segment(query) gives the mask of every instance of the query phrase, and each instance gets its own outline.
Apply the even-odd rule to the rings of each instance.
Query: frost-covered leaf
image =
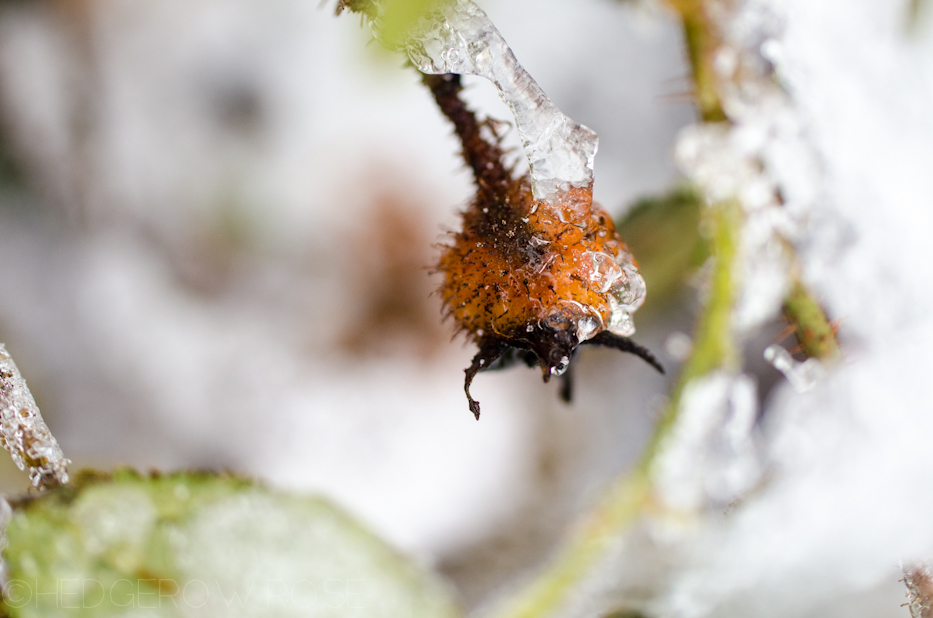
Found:
[[[11,617],[194,616],[372,617],[437,618],[459,615],[444,585],[411,564],[323,499],[280,493],[239,478],[202,473],[144,476],[124,470],[109,477],[84,474],[72,486],[14,504],[7,537],[4,611]]]

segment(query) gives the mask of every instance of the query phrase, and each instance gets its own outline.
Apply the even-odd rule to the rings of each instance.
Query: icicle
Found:
[[[33,486],[39,488],[68,483],[67,465],[71,463],[64,455],[42,418],[36,403],[19,371],[4,346],[0,343],[0,443],[10,454],[14,462],[21,471],[27,469]]]
[[[593,167],[599,139],[592,130],[575,122],[560,111],[519,63],[501,35],[484,12],[470,0],[442,0],[430,13],[418,19],[406,35],[403,45],[410,59],[420,71],[429,74],[457,73],[477,75],[488,79],[496,86],[503,101],[510,107],[530,165],[534,198],[555,201],[571,187],[590,188],[593,182]],[[379,18],[373,23],[377,38],[379,34]]]

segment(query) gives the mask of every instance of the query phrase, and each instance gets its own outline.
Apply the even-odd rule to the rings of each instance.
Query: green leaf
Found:
[[[646,282],[647,294],[645,306],[639,311],[643,316],[676,297],[688,279],[704,262],[709,254],[707,244],[700,232],[702,196],[691,187],[680,187],[660,197],[642,199],[634,205],[617,225],[620,234],[638,261],[640,271]]]
[[[72,486],[14,503],[5,552],[7,571],[3,609],[9,617],[86,618],[109,616],[210,617],[364,617],[446,618],[460,615],[443,583],[410,563],[324,499],[284,494],[236,477],[203,473],[180,473],[145,476],[128,470],[109,476],[83,473]]]

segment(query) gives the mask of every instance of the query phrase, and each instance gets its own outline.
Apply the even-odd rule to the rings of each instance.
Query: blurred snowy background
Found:
[[[442,323],[429,272],[437,243],[471,193],[470,178],[458,158],[458,144],[413,70],[375,44],[356,16],[333,17],[333,4],[302,0],[67,0],[52,2],[4,2],[0,14],[0,103],[6,172],[0,204],[0,333],[30,384],[43,414],[75,467],[230,468],[287,488],[322,492],[337,500],[390,542],[453,575],[470,601],[545,555],[565,523],[605,481],[637,458],[667,384],[635,358],[592,349],[581,358],[576,403],[566,407],[535,370],[481,375],[475,391],[487,410],[479,424],[468,411],[461,381],[473,352]],[[605,1],[508,1],[482,3],[527,68],[565,113],[599,131],[597,198],[616,213],[639,195],[664,191],[676,178],[670,149],[678,129],[693,119],[679,30],[671,19]],[[468,95],[486,114],[510,119],[490,84],[475,79]],[[638,340],[660,351],[667,326],[654,328],[646,315]],[[560,47],[540,34],[556,24],[564,29]],[[3,477],[8,492],[23,482],[12,471]]]
[[[474,422],[462,393],[463,370],[473,353],[443,324],[429,273],[438,240],[470,193],[470,180],[457,157],[458,145],[413,70],[375,44],[356,16],[333,18],[333,5],[297,0],[19,0],[0,3],[0,335],[29,383],[46,420],[75,467],[229,468],[285,488],[325,493],[390,542],[450,576],[468,606],[477,604],[542,561],[602,486],[638,459],[677,372],[677,352],[692,327],[696,301],[691,291],[636,315],[637,340],[657,352],[669,370],[665,380],[633,357],[595,349],[582,352],[574,404],[563,405],[535,370],[480,374],[474,392],[485,408],[482,422]],[[752,431],[764,477],[744,510],[725,524],[713,518],[684,545],[682,529],[653,531],[651,556],[679,565],[663,584],[629,574],[627,594],[651,600],[657,614],[773,616],[906,616],[898,561],[933,555],[933,407],[928,403],[933,341],[930,250],[933,147],[933,29],[922,1],[748,2],[775,22],[768,55],[795,107],[793,119],[814,159],[801,180],[791,161],[775,171],[777,184],[811,192],[797,241],[804,277],[841,325],[845,359],[811,392],[796,394],[761,357],[784,324],[768,314],[744,337],[746,390],[759,423]],[[599,133],[595,198],[619,217],[640,196],[663,193],[679,182],[673,154],[679,132],[695,121],[680,24],[660,9],[601,0],[480,0],[526,69],[565,113]],[[470,79],[469,101],[494,118],[509,119],[490,84]],[[26,480],[2,457],[2,491],[22,490]]]

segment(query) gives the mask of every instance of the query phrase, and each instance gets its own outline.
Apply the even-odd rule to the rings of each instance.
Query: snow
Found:
[[[422,216],[433,227],[448,225],[470,190],[455,158],[456,144],[414,77],[370,49],[354,23],[290,4],[197,1],[134,4],[112,1],[99,28],[103,128],[86,152],[93,174],[87,229],[68,231],[3,210],[0,315],[6,341],[16,340],[46,388],[43,409],[70,455],[85,461],[160,466],[231,465],[280,486],[331,494],[403,549],[437,561],[498,538],[513,519],[524,527],[576,500],[636,457],[664,388],[617,358],[596,353],[580,358],[580,404],[560,409],[533,376],[514,372],[492,375],[478,385],[497,409],[475,430],[463,412],[459,378],[468,353],[453,346],[429,360],[347,356],[334,343],[358,302],[331,260],[367,214],[360,186],[389,176],[397,196],[427,203]],[[723,101],[735,127],[690,127],[673,139],[687,112],[657,104],[660,81],[682,74],[675,29],[665,21],[658,39],[644,38],[612,3],[492,3],[486,8],[519,57],[561,108],[600,132],[602,143],[598,190],[613,211],[637,193],[662,190],[671,178],[667,149],[710,196],[739,197],[744,211],[740,300],[732,320],[737,335],[749,345],[778,314],[793,248],[802,279],[839,323],[844,356],[815,381],[783,382],[766,397],[752,372],[710,376],[685,394],[684,421],[663,471],[662,495],[689,515],[643,526],[623,565],[601,575],[653,613],[674,616],[902,616],[898,564],[933,556],[933,458],[929,382],[933,344],[933,290],[929,283],[933,142],[933,34],[928,22],[906,29],[907,2],[823,0],[748,0],[724,20],[727,44],[716,64],[721,76],[741,75]],[[30,88],[3,89],[40,164],[44,185],[69,195],[68,124],[61,42],[41,18],[5,16],[2,36],[5,79]],[[224,294],[206,295],[180,284],[175,265],[233,192],[258,224],[241,280]],[[218,73],[267,93],[267,123],[257,133],[217,130],[199,86]],[[690,329],[690,315],[655,326],[656,339]],[[587,154],[575,150],[572,179],[586,183]],[[556,21],[566,25],[566,45],[540,35]],[[465,27],[493,32],[475,10]],[[670,344],[679,357],[691,346],[681,335]],[[553,528],[534,542],[544,546],[560,535]],[[538,164],[542,187],[555,174]],[[466,96],[488,102],[480,84]]]
[[[774,237],[789,241],[797,252],[804,278],[831,316],[841,318],[842,360],[832,364],[798,363],[782,348],[772,345],[765,353],[789,379],[766,403],[760,442],[769,480],[740,500],[725,518],[710,510],[695,535],[680,536],[689,556],[665,593],[656,597],[654,611],[677,616],[758,616],[817,615],[844,599],[886,597],[898,578],[897,566],[933,555],[933,501],[924,489],[933,483],[929,381],[933,340],[933,297],[929,281],[932,176],[920,167],[933,159],[931,109],[933,58],[929,23],[920,24],[921,34],[911,34],[906,27],[907,3],[749,0],[723,21],[727,44],[753,67],[772,63],[777,79],[762,81],[746,69],[724,101],[728,112],[738,120],[734,129],[687,130],[678,148],[689,172],[709,190],[739,195],[748,217],[742,245],[746,262],[740,279],[745,291],[734,316],[737,333],[749,333],[777,309],[782,269],[766,267],[785,258],[766,255]],[[701,392],[685,395],[686,424],[702,401]],[[758,183],[780,191],[783,204],[769,203]],[[908,611],[889,601],[884,615],[903,615]],[[849,616],[878,610],[849,607]],[[762,222],[765,212],[781,211]]]

